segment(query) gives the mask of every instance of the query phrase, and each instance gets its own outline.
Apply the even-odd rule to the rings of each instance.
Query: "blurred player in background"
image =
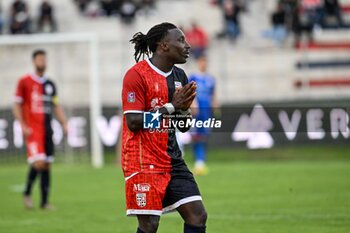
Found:
[[[219,108],[217,100],[215,93],[215,78],[211,75],[207,73],[207,58],[205,53],[198,58],[197,63],[199,73],[192,74],[189,78],[189,82],[194,81],[197,85],[197,94],[196,98],[191,107],[192,113],[194,117],[198,120],[205,121],[213,117],[214,112],[216,116],[220,116]],[[200,127],[202,128],[194,128],[192,136],[193,147],[195,159],[195,165],[193,171],[195,175],[204,175],[208,173],[208,169],[205,162],[206,162],[207,152],[206,153],[207,141],[210,132],[210,128]]]
[[[184,64],[189,56],[189,46],[182,31],[172,24],[168,23],[161,23],[151,28],[146,35],[140,32],[135,34],[131,41],[135,46],[135,59],[138,63],[128,70],[123,81],[122,98],[124,118],[123,123],[123,133],[122,163],[126,184],[127,215],[137,215],[138,225],[137,233],[153,233],[157,232],[160,216],[164,213],[177,210],[180,214],[184,221],[184,233],[201,233],[206,232],[206,223],[207,215],[203,205],[199,190],[192,174],[187,167],[183,159],[176,139],[174,126],[168,131],[160,131],[152,132],[144,126],[144,114],[152,114],[152,123],[156,119],[165,118],[175,114],[182,113],[178,120],[186,120],[191,119],[189,108],[196,95],[196,82],[189,83],[185,72],[174,64]],[[138,62],[140,58],[147,55],[148,59]],[[177,128],[183,132],[190,128]]]
[[[33,203],[31,197],[32,186],[37,176],[41,174],[41,203],[40,207],[43,209],[54,209],[48,202],[50,187],[50,164],[53,160],[54,150],[54,146],[52,138],[53,132],[51,125],[51,120],[54,112],[65,133],[67,133],[67,123],[62,108],[59,106],[55,84],[45,76],[46,64],[46,54],[44,50],[35,50],[32,56],[35,72],[30,74],[25,75],[19,80],[15,96],[15,103],[13,108],[13,112],[16,119],[20,124],[25,138],[27,150],[27,159],[30,165],[27,181],[24,193],[24,203],[26,208],[33,209]]]

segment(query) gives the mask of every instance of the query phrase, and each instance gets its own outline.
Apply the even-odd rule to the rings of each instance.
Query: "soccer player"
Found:
[[[33,64],[35,68],[35,72],[30,74],[25,75],[19,80],[15,96],[15,103],[13,109],[14,116],[20,124],[25,138],[27,150],[27,159],[30,166],[24,193],[24,203],[26,208],[33,209],[33,203],[31,197],[32,186],[37,176],[41,175],[41,203],[40,208],[50,210],[54,208],[49,204],[50,180],[50,164],[53,160],[54,151],[54,147],[52,138],[53,132],[51,125],[52,114],[54,113],[61,124],[65,133],[67,133],[67,125],[64,113],[58,102],[56,87],[54,83],[45,76],[46,64],[46,52],[43,50],[35,50],[32,55]]]
[[[207,73],[207,65],[208,63],[206,55],[203,54],[197,59],[198,73],[191,74],[188,81],[194,81],[197,85],[197,95],[195,100],[191,107],[193,115],[198,120],[205,121],[213,117],[213,113],[215,112],[219,115],[218,108],[218,103],[216,99],[215,90],[215,78],[211,75]],[[194,156],[195,156],[195,163],[193,171],[195,175],[204,175],[208,173],[208,169],[205,163],[206,161],[206,146],[208,137],[210,132],[209,128],[202,127],[200,128],[195,128],[192,135]]]
[[[151,28],[146,35],[140,32],[136,33],[131,40],[135,47],[135,59],[137,63],[127,71],[123,81],[122,96],[123,111],[124,115],[123,119],[122,146],[122,166],[125,178],[127,216],[137,216],[138,222],[137,233],[153,233],[157,232],[160,216],[164,213],[177,210],[183,219],[185,233],[201,233],[206,232],[206,222],[207,216],[198,187],[192,175],[184,161],[177,143],[174,128],[167,130],[161,127],[159,131],[153,131],[144,126],[144,114],[153,113],[152,121],[159,118],[164,119],[178,113],[182,115],[178,120],[186,120],[190,115],[189,108],[196,94],[196,82],[189,83],[185,72],[174,64],[184,64],[189,56],[189,46],[182,31],[170,23],[161,23]],[[185,126],[178,129],[184,132],[190,128]],[[140,57],[148,57],[139,62]]]

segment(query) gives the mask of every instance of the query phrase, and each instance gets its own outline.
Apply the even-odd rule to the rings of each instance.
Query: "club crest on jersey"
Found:
[[[134,103],[135,101],[135,92],[128,92],[127,97],[128,95],[127,100],[129,103]]]
[[[182,88],[182,83],[178,81],[175,81],[174,84],[175,84],[175,88]]]
[[[52,95],[53,93],[53,89],[52,85],[48,84],[46,84],[45,87],[45,91],[47,95]]]
[[[136,202],[139,207],[145,207],[147,203],[146,200],[146,193],[137,193],[136,196]]]
[[[159,101],[158,98],[153,98],[151,101],[151,107],[154,108],[157,106]]]
[[[143,183],[139,184],[134,184],[134,192],[146,192],[150,191],[150,189],[151,185],[147,183]]]

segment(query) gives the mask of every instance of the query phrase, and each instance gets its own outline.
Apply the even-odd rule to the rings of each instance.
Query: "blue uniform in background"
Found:
[[[193,74],[189,77],[189,81],[195,81],[197,85],[197,95],[195,101],[197,101],[197,114],[193,117],[199,120],[204,121],[208,119],[213,117],[213,98],[215,87],[215,81],[214,77],[208,74],[202,73]],[[193,138],[194,152],[196,161],[206,161],[206,139],[210,132],[210,128],[205,128],[195,128]]]

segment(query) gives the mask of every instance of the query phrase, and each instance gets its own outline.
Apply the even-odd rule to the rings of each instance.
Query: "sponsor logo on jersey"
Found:
[[[128,93],[127,97],[128,95],[127,100],[129,103],[134,103],[135,101],[135,92],[128,92]]]
[[[147,183],[143,183],[139,184],[134,184],[134,192],[146,192],[150,191],[150,189],[151,185]]]
[[[50,84],[46,84],[45,87],[45,91],[47,95],[52,95],[53,93],[53,86]]]

